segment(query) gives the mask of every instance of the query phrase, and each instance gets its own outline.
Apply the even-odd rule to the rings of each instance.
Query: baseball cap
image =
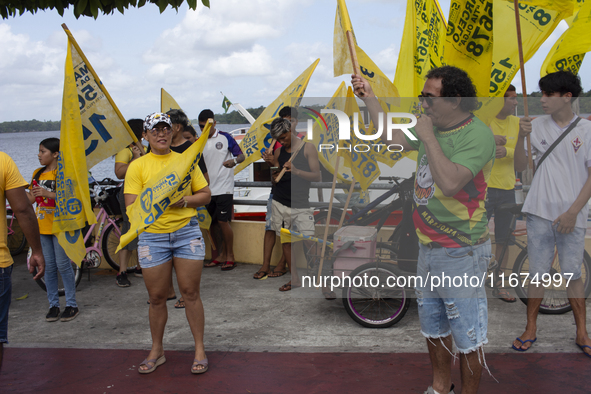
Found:
[[[165,113],[156,112],[147,116],[144,121],[144,130],[150,130],[154,128],[158,123],[165,123],[172,127],[172,122],[170,118],[170,116]]]

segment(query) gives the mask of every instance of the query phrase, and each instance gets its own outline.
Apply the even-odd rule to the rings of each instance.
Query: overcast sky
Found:
[[[27,120],[60,120],[67,37],[60,26],[66,23],[126,119],[143,116],[160,109],[160,87],[166,89],[186,111],[190,118],[196,118],[202,109],[210,108],[216,113],[221,113],[222,91],[232,101],[251,107],[266,106],[317,58],[321,59],[306,92],[307,97],[330,97],[344,78],[333,78],[332,49],[336,0],[211,0],[211,9],[199,5],[197,11],[192,11],[185,5],[178,12],[168,9],[161,15],[157,6],[149,4],[139,9],[129,9],[124,14],[102,15],[96,20],[86,17],[76,20],[68,9],[62,18],[54,11],[25,15],[0,21],[0,41],[3,49],[0,61],[0,121]],[[348,0],[347,5],[359,44],[390,79],[394,77],[404,22],[406,1],[396,0]],[[536,90],[541,64],[554,42],[566,28],[564,21],[525,67],[529,92]],[[585,90],[591,89],[590,62],[585,60],[581,73]],[[446,17],[449,10],[449,1],[439,2]],[[519,73],[513,83],[521,91]]]

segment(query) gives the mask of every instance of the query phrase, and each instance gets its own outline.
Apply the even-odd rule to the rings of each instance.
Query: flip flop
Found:
[[[167,301],[174,300],[178,297],[174,296],[172,297],[167,298]],[[150,304],[150,302],[148,299],[147,304]]]
[[[218,266],[224,263],[221,263],[223,262],[212,260],[214,261],[208,262],[210,263],[204,264],[205,269],[206,268],[210,268]]]
[[[268,276],[268,277],[273,278],[281,277],[287,273],[287,270],[283,270],[285,271],[272,271]]]
[[[174,308],[179,309],[184,309],[185,307],[185,301],[182,299],[180,299],[175,303]]]
[[[200,360],[194,359],[193,364],[191,368],[191,373],[194,374],[202,374],[208,371],[208,359],[206,358],[202,360]],[[194,369],[194,367],[198,366],[200,365],[204,366],[204,368],[197,370]]]
[[[508,303],[512,303],[516,302],[516,298],[511,296],[509,292],[507,290],[503,289],[494,288],[492,294],[495,297],[503,301]]]
[[[334,291],[323,291],[322,293],[326,300],[335,300],[337,297]]]
[[[581,345],[575,342],[578,347],[580,348],[584,355],[590,358],[591,358],[591,354],[585,352],[585,348],[587,348],[591,349],[591,346],[585,345]]]
[[[290,290],[295,289],[300,287],[302,286],[292,286],[292,284],[290,283],[286,283],[288,284],[285,284],[279,288],[279,291],[283,292],[292,291]]]
[[[525,340],[521,340],[520,338],[516,338],[516,340],[518,340],[523,345],[527,342],[531,342],[532,344],[536,342],[537,341],[537,337],[532,340],[531,339]],[[529,348],[525,349],[521,349],[521,347],[518,348],[513,345],[512,344],[512,348],[517,351],[524,352],[530,349],[532,347],[530,346]]]
[[[226,263],[222,265],[221,269],[222,271],[226,271],[233,270],[237,265],[235,262],[231,261],[227,261]]]
[[[146,359],[141,363],[140,364],[138,368],[138,372],[141,374],[148,374],[154,372],[157,368],[159,366],[165,363],[166,361],[164,354],[157,359],[152,359],[150,360]],[[147,366],[151,368],[145,370],[142,370],[140,367],[143,365]],[[150,365],[148,364],[150,363],[154,363],[154,365],[150,367]]]
[[[253,279],[258,280],[264,280],[268,278],[269,272],[267,271],[258,270],[253,276]],[[261,276],[256,276],[260,274],[264,274]]]

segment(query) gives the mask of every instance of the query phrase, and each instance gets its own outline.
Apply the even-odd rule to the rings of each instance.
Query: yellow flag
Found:
[[[353,74],[353,68],[346,33],[347,31],[351,31],[354,35],[347,8],[344,0],[337,0],[337,7],[335,21],[333,48],[333,59],[334,77],[346,74]],[[399,93],[395,86],[390,80],[377,66],[365,52],[359,47],[354,39],[358,62],[360,67],[360,71],[363,76],[370,84],[376,96],[382,99],[387,108],[399,106]]]
[[[78,92],[77,96],[82,122],[82,130],[84,138],[84,145],[83,149],[86,155],[86,162],[89,169],[106,158],[114,155],[133,142],[137,142],[137,139],[111,98],[105,87],[86,58],[69,30],[62,25],[68,37],[72,58],[75,80]]]
[[[540,18],[544,18],[544,17],[539,10],[541,7],[541,9],[557,11],[563,14],[565,18],[572,15],[575,7],[575,0],[519,0],[519,8],[522,10],[526,9],[529,7],[537,7],[536,10]],[[515,2],[512,0],[506,0],[513,4]],[[582,0],[576,0],[577,4]]]
[[[54,215],[52,232],[57,236],[59,244],[63,247],[68,257],[77,264],[80,265],[86,253],[81,230],[87,222],[90,224],[97,223],[90,202],[87,165],[84,150],[84,142],[82,132],[82,123],[79,106],[79,97],[76,82],[77,78],[72,59],[72,45],[68,45],[65,67],[65,72],[60,137],[60,148],[56,180],[56,207]]]
[[[493,51],[493,0],[452,0],[449,13],[447,33],[443,57],[445,64],[457,67],[467,72],[471,78],[476,88],[478,97],[488,97],[489,82]]]
[[[591,1],[587,0],[576,14],[569,27],[556,42],[543,63],[541,70],[542,77],[549,73],[568,70],[577,75],[586,52],[591,51],[591,34],[589,33],[591,29]]]
[[[234,168],[234,174],[237,174],[250,164],[258,160],[262,157],[262,152],[269,148],[272,140],[270,133],[270,123],[278,114],[281,108],[285,106],[290,106],[297,107],[300,103],[312,74],[320,60],[321,59],[317,59],[280,94],[261,114],[250,128],[240,144],[240,148],[245,156],[245,160]]]
[[[164,113],[172,109],[181,109],[180,105],[176,102],[172,96],[162,88],[161,89],[161,112]]]
[[[118,251],[142,233],[153,223],[157,220],[170,204],[179,200],[184,194],[187,188],[191,186],[192,173],[197,166],[208,138],[201,137],[175,161],[172,166],[166,167],[152,177],[143,188],[133,204],[127,207],[127,213],[130,220],[130,230],[121,236]],[[208,136],[212,123],[208,122],[203,131],[203,136]]]
[[[444,17],[437,0],[407,0],[406,16],[394,83],[402,97],[417,97],[421,92],[425,82],[425,76],[431,69],[442,66],[443,47],[446,37],[447,26]]]

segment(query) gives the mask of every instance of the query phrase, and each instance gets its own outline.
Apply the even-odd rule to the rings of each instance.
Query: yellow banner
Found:
[[[161,112],[164,113],[172,109],[181,109],[180,105],[176,102],[172,96],[162,88],[161,89]]]
[[[490,74],[493,52],[493,0],[452,0],[450,7],[446,40],[443,59],[445,64],[455,66],[467,72],[471,78],[476,88],[478,97],[487,97],[490,80]]]
[[[346,32],[350,31],[354,34],[345,2],[344,0],[337,0],[337,7],[335,21],[333,48],[333,59],[334,77],[353,73],[353,68],[347,39]],[[360,67],[360,71],[364,78],[368,80],[376,96],[381,98],[388,108],[399,106],[399,94],[397,88],[390,80],[377,66],[365,52],[359,47],[354,39],[358,62]]]
[[[575,2],[579,3],[582,0],[519,0],[519,6],[522,10],[527,7],[537,7],[542,8],[546,10],[550,10],[557,11],[563,13],[565,18],[573,14],[575,6]],[[515,2],[512,0],[506,0],[512,4]]]
[[[443,48],[446,37],[447,25],[437,0],[407,0],[406,16],[394,83],[402,97],[417,97],[421,92],[425,82],[425,76],[431,69],[442,66]]]
[[[60,148],[56,180],[56,207],[54,216],[52,232],[57,236],[59,244],[63,247],[68,257],[77,264],[80,265],[86,253],[81,230],[87,222],[90,224],[97,223],[90,203],[87,164],[84,152],[84,142],[82,134],[82,123],[79,106],[79,94],[76,85],[77,78],[72,59],[72,46],[69,42],[66,59],[60,137]]]
[[[130,220],[130,230],[125,234],[121,236],[120,242],[117,252],[123,247],[142,233],[153,223],[158,219],[171,203],[178,201],[184,194],[187,188],[191,186],[192,173],[197,166],[208,138],[200,138],[188,149],[170,166],[164,168],[150,179],[137,197],[134,203],[127,208],[127,213]],[[203,131],[203,135],[208,136],[212,123],[208,122]]]
[[[295,80],[265,109],[250,128],[240,144],[240,148],[245,156],[245,161],[237,165],[234,170],[234,174],[237,174],[250,164],[262,158],[262,152],[269,148],[272,140],[270,133],[270,123],[278,114],[281,108],[285,106],[290,106],[297,107],[301,101],[307,87],[309,81],[320,59],[317,59]]]
[[[82,124],[82,128],[84,139],[84,149],[88,170],[105,159],[116,154],[137,139],[114,103],[101,80],[100,80],[68,29],[63,25],[65,31],[68,36],[72,58],[75,80],[78,92],[78,102]]]
[[[591,1],[587,0],[582,6],[570,24],[570,26],[556,42],[543,63],[541,70],[542,77],[549,73],[568,70],[578,75],[580,67],[586,53],[591,50]]]

